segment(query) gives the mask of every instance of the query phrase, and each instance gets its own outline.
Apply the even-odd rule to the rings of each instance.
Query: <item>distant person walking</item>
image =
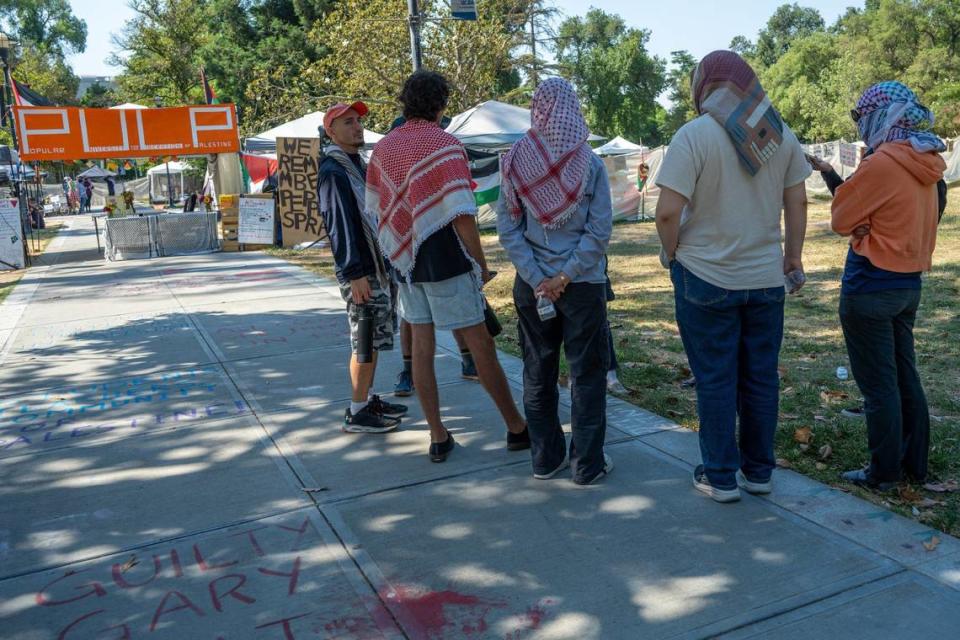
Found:
[[[656,209],[656,223],[663,249],[662,260],[669,267],[675,291],[676,318],[691,369],[696,379],[702,463],[694,472],[694,487],[721,503],[740,499],[738,485],[753,493],[770,493],[772,473],[775,467],[774,437],[778,419],[778,360],[783,335],[785,276],[790,275],[794,292],[802,285],[802,252],[806,227],[806,178],[812,173],[799,143],[770,102],[752,68],[734,52],[716,51],[706,56],[695,69],[692,79],[693,101],[699,117],[683,126],[671,141],[656,182],[663,189]],[[785,245],[781,249],[781,209],[784,217]]]
[[[919,103],[913,91],[899,82],[887,81],[872,86],[862,94],[851,114],[868,151],[856,172],[844,182],[827,162],[810,157],[834,195],[832,206],[832,229],[839,234],[851,237],[842,279],[839,313],[854,378],[863,396],[870,461],[868,467],[845,472],[842,476],[847,482],[883,491],[893,489],[904,477],[923,484],[927,478],[930,430],[929,410],[916,361],[913,330],[921,298],[922,272],[931,270],[938,222],[946,206],[945,163],[940,153],[946,149],[940,138],[927,130],[935,121],[931,111]]]

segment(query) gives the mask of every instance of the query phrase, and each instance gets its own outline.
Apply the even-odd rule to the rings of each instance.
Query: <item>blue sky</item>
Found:
[[[715,49],[726,47],[735,35],[746,35],[752,39],[774,11],[785,0],[728,0],[721,2],[706,0],[671,0],[661,3],[633,0],[599,0],[585,3],[574,0],[555,0],[558,7],[567,15],[583,15],[591,5],[623,16],[628,25],[650,29],[652,33],[649,44],[649,51],[668,59],[672,50],[686,49],[699,57]],[[113,48],[110,35],[119,32],[125,20],[133,16],[125,0],[69,0],[76,15],[86,19],[88,27],[88,45],[84,53],[70,57],[70,63],[78,75],[114,75],[119,71],[107,65],[105,61]],[[830,25],[848,6],[863,6],[863,0],[798,0],[799,4],[818,9]]]

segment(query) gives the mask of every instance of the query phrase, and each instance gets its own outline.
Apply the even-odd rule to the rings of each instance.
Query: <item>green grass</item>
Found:
[[[837,366],[849,366],[837,316],[840,277],[847,243],[829,230],[829,203],[812,203],[804,259],[808,282],[799,295],[788,297],[784,345],[781,354],[781,411],[776,450],[780,463],[825,483],[841,487],[885,507],[955,535],[960,535],[960,493],[933,493],[918,487],[904,487],[899,494],[882,496],[839,483],[839,472],[859,467],[868,460],[864,421],[842,418],[841,409],[859,404],[862,399],[853,380],[839,381],[835,374]],[[617,224],[609,250],[610,272],[617,299],[610,304],[609,317],[621,365],[620,378],[630,392],[626,399],[695,431],[698,425],[695,392],[679,384],[690,375],[674,318],[673,293],[668,273],[658,264],[659,244],[653,224]],[[925,280],[923,299],[915,332],[919,365],[932,415],[931,479],[944,481],[960,478],[960,311],[960,189],[951,191],[949,208],[940,227],[934,269]],[[498,339],[500,349],[519,356],[511,289],[515,272],[493,234],[485,233],[482,237],[490,266],[501,274],[484,290],[506,329]],[[271,253],[299,263],[316,272],[332,277],[332,259],[322,251],[298,252],[283,250]],[[804,447],[794,439],[795,431],[808,427],[813,433],[812,443]],[[923,498],[939,501],[938,505],[924,506]],[[821,457],[821,450],[828,445],[832,453]]]

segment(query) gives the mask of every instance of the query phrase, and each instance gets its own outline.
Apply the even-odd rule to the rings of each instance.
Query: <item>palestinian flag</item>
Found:
[[[219,104],[219,101],[205,74],[205,70],[201,66],[200,72],[201,82],[204,94],[205,103],[209,105],[212,104]]]
[[[495,154],[470,154],[471,185],[473,190],[477,206],[494,203],[499,199],[501,182],[500,177],[499,156]]]
[[[11,77],[12,90],[13,94],[13,104],[16,106],[52,106],[53,102],[41,95],[32,91],[27,85],[21,84]]]

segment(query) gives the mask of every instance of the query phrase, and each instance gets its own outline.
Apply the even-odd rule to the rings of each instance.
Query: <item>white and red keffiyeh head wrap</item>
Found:
[[[587,144],[589,129],[582,115],[578,98],[572,86],[565,79],[551,78],[539,85],[533,97],[531,108],[531,128],[524,137],[515,143],[502,162],[502,194],[508,213],[515,218],[521,216],[524,208],[546,228],[553,229],[561,227],[576,210],[584,193],[592,152]]]
[[[384,255],[405,278],[412,272],[419,246],[435,232],[443,228],[459,215],[476,215],[477,210],[466,152],[461,143],[434,123],[421,120],[411,120],[391,132],[374,146],[366,177],[366,210],[369,217],[378,221],[378,241]]]

